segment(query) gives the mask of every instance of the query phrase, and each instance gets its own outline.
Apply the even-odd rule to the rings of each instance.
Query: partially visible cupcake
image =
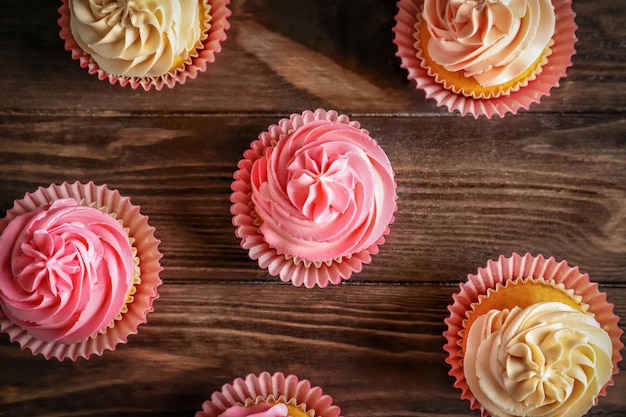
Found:
[[[195,417],[335,417],[340,417],[340,408],[332,404],[332,398],[324,394],[320,387],[314,386],[307,380],[300,380],[294,375],[286,376],[280,372],[272,374],[263,371],[260,375],[248,374],[244,379],[238,378],[231,384],[225,384],[219,392],[214,392],[209,399],[202,404],[202,411],[196,412]]]
[[[228,18],[231,13],[227,6],[231,0],[156,0],[148,2],[135,0],[112,1],[108,0],[62,0],[59,23],[61,29],[60,36],[65,42],[65,49],[72,52],[72,58],[79,60],[81,67],[88,68],[89,74],[96,74],[100,80],[108,80],[112,84],[128,85],[134,89],[140,86],[147,91],[153,87],[159,90],[166,86],[171,88],[177,83],[182,84],[189,78],[196,78],[199,72],[205,71],[208,63],[215,61],[215,54],[221,50],[221,42],[227,38],[225,32],[229,27]]]
[[[453,296],[454,302],[449,308],[450,315],[445,321],[448,327],[444,334],[447,340],[444,349],[449,353],[445,361],[451,365],[450,375],[456,378],[455,387],[462,389],[461,398],[469,400],[472,409],[480,409],[483,416],[522,416],[539,415],[547,417],[582,417],[605,394],[608,386],[613,385],[623,345],[620,339],[622,332],[618,325],[619,318],[613,313],[613,304],[606,302],[606,294],[599,292],[597,284],[590,281],[588,276],[565,262],[539,256],[513,254],[509,259],[502,256],[496,261],[489,261],[487,266],[468,276],[467,282],[460,284],[460,291]]]
[[[447,106],[450,111],[458,110],[462,114],[470,113],[477,117],[482,114],[489,118],[495,114],[503,116],[508,112],[515,113],[521,108],[528,109],[531,103],[538,102],[566,75],[566,68],[571,66],[571,57],[575,52],[574,47],[576,26],[570,0],[514,0],[509,2],[472,0],[400,0],[395,29],[395,41],[403,67],[409,69],[409,79],[416,79],[417,87],[425,91],[427,98],[434,98],[439,106]]]
[[[325,287],[330,283],[337,284],[362,269],[362,264],[369,263],[388,233],[396,208],[396,185],[392,168],[387,155],[366,130],[360,128],[360,124],[337,112],[318,109],[293,115],[264,131],[245,153],[234,176],[231,212],[237,236],[241,238],[241,246],[249,251],[249,255],[271,274],[296,285]]]
[[[0,222],[0,330],[24,348],[48,358],[75,360],[80,357],[88,359],[93,354],[100,355],[107,349],[114,350],[117,344],[126,342],[129,335],[136,333],[139,325],[146,322],[146,316],[153,308],[153,301],[158,297],[157,288],[161,283],[159,242],[154,236],[154,230],[130,199],[102,185],[76,183],[42,187],[18,200]]]

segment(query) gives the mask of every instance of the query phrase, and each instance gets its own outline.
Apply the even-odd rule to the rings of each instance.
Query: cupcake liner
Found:
[[[7,211],[6,217],[0,221],[0,233],[5,229],[10,220],[21,214],[28,212],[62,198],[72,198],[76,200],[107,207],[111,213],[116,213],[118,219],[123,219],[124,228],[128,228],[130,237],[134,239],[134,244],[140,264],[140,282],[135,288],[132,302],[127,304],[127,311],[106,330],[78,343],[68,345],[55,342],[46,342],[33,338],[27,331],[11,322],[0,308],[0,331],[8,334],[12,342],[18,342],[22,349],[30,349],[34,355],[41,354],[47,359],[54,357],[61,361],[68,358],[74,361],[81,357],[88,359],[92,354],[102,355],[105,350],[115,350],[117,344],[126,343],[129,335],[137,333],[139,326],[147,321],[146,315],[153,310],[153,301],[158,298],[157,288],[162,282],[158,275],[162,269],[160,262],[162,256],[158,249],[160,242],[154,235],[155,229],[148,224],[148,217],[140,213],[140,207],[132,204],[129,197],[124,197],[116,190],[109,190],[106,185],[96,185],[92,182],[85,184],[77,182],[70,184],[66,182],[60,185],[53,184],[46,188],[40,187],[34,192],[26,194],[23,199],[16,200],[13,207]]]
[[[161,76],[147,77],[135,77],[121,76],[110,74],[101,69],[91,56],[82,49],[73,37],[70,26],[70,14],[67,0],[61,0],[62,3],[58,10],[60,17],[58,21],[60,28],[60,37],[65,43],[65,49],[71,52],[72,58],[79,61],[81,68],[86,68],[90,74],[94,74],[102,81],[107,80],[112,84],[119,83],[122,87],[129,86],[133,89],[140,87],[147,91],[154,87],[158,91],[165,87],[173,88],[177,84],[184,84],[187,79],[195,79],[200,72],[206,71],[208,64],[215,61],[215,55],[221,51],[221,43],[227,39],[226,31],[230,26],[228,19],[232,14],[228,6],[231,0],[207,0],[211,7],[210,14],[210,29],[204,31],[201,39],[202,47],[198,48],[190,57],[190,61],[185,63],[184,67],[173,72],[169,72]]]
[[[401,0],[396,3],[399,10],[395,17],[396,24],[393,29],[395,36],[393,41],[398,49],[396,54],[401,60],[401,67],[408,70],[408,79],[416,81],[416,88],[424,91],[427,99],[435,99],[437,106],[447,107],[450,112],[459,111],[463,116],[470,114],[477,118],[482,114],[489,119],[495,115],[503,117],[508,113],[516,114],[520,109],[527,110],[531,104],[539,102],[543,96],[549,96],[551,88],[559,86],[559,80],[566,76],[566,69],[572,65],[571,57],[575,54],[574,44],[577,40],[575,33],[577,29],[571,0],[553,0],[556,17],[555,33],[553,37],[552,53],[548,58],[548,62],[541,66],[541,72],[525,86],[516,91],[511,91],[509,95],[486,99],[467,97],[447,89],[428,73],[428,69],[423,67],[421,60],[417,55],[414,35],[423,0]]]
[[[263,371],[260,375],[248,374],[244,379],[240,378],[235,379],[232,384],[225,384],[219,392],[215,392],[211,395],[211,399],[206,401],[202,405],[202,411],[196,412],[195,417],[216,417],[222,413],[228,408],[237,405],[246,405],[252,402],[258,402],[260,398],[264,400],[283,397],[288,401],[294,400],[297,405],[304,405],[306,409],[315,411],[315,417],[340,417],[340,408],[332,404],[332,398],[322,392],[320,387],[314,386],[307,380],[300,380],[294,375],[287,376],[279,372],[272,374]]]
[[[252,189],[250,183],[250,175],[253,163],[264,155],[265,149],[275,144],[280,137],[312,121],[325,119],[334,122],[343,123],[360,129],[360,124],[337,112],[318,109],[314,112],[306,111],[301,114],[292,114],[290,118],[279,121],[278,125],[273,125],[265,132],[259,135],[259,139],[251,143],[251,148],[244,153],[244,158],[238,164],[238,169],[233,176],[235,180],[232,184],[231,209],[233,216],[233,224],[236,228],[235,235],[241,239],[241,247],[249,252],[250,259],[257,260],[260,267],[267,270],[273,276],[278,276],[284,282],[290,282],[294,285],[310,288],[317,286],[323,288],[329,284],[337,284],[350,278],[352,274],[361,272],[363,264],[371,263],[371,256],[378,253],[380,245],[384,244],[386,235],[390,233],[389,226],[396,220],[392,217],[383,234],[373,245],[357,253],[327,262],[319,263],[311,263],[280,253],[266,242],[259,229],[252,199]]]
[[[451,367],[449,374],[456,379],[454,386],[462,391],[461,398],[469,400],[471,409],[480,409],[483,416],[489,415],[473,396],[464,377],[462,348],[465,331],[464,325],[476,303],[491,290],[506,285],[509,280],[524,279],[539,279],[552,280],[558,288],[562,285],[565,289],[573,290],[573,296],[588,306],[588,312],[594,314],[595,318],[609,335],[613,345],[613,370],[611,379],[605,384],[596,398],[596,403],[600,396],[605,396],[607,388],[614,384],[614,377],[619,371],[618,364],[622,358],[620,351],[624,346],[620,339],[623,332],[618,325],[619,319],[613,312],[614,305],[606,301],[606,294],[598,290],[598,284],[590,281],[588,274],[580,272],[578,267],[571,267],[564,261],[557,262],[554,257],[546,258],[541,255],[535,256],[527,253],[523,256],[513,253],[511,257],[500,256],[497,260],[489,260],[486,267],[479,268],[476,274],[469,274],[465,283],[461,283],[459,292],[453,295],[453,304],[448,306],[450,314],[444,321],[448,328],[443,334],[446,339],[444,349],[448,354],[446,361]]]

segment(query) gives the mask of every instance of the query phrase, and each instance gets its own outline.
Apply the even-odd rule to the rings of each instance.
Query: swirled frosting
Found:
[[[494,416],[517,416],[580,417],[592,407],[597,395],[610,378],[612,371],[612,344],[609,335],[601,327],[591,314],[581,312],[559,302],[542,302],[523,309],[516,307],[510,310],[492,310],[476,319],[469,331],[463,366],[468,386],[479,403]]]
[[[74,199],[60,199],[47,206],[19,215],[10,221],[0,236],[0,306],[7,317],[34,337],[42,341],[69,344],[80,342],[107,327],[116,317],[126,302],[126,295],[132,283],[134,271],[133,252],[127,235],[121,224],[117,220],[95,208],[81,205]]]
[[[281,404],[272,405],[268,403],[260,403],[260,404],[247,407],[245,406],[234,406],[229,408],[217,417],[289,417],[287,405],[281,403]]]
[[[425,0],[422,16],[427,26],[430,36],[427,47],[428,53],[435,62],[452,72],[462,71],[466,77],[472,77],[485,88],[509,82],[519,76],[536,62],[549,44],[554,33],[555,23],[555,14],[551,0]]]
[[[133,77],[160,76],[181,65],[196,48],[203,31],[200,15],[202,10],[198,0],[69,0],[72,35],[83,50],[92,56],[101,69],[110,74]]]
[[[268,244],[279,252],[312,262],[324,262],[355,253],[372,246],[384,233],[393,216],[395,208],[395,182],[390,163],[385,153],[365,131],[344,123],[318,120],[310,122],[279,139],[275,146],[267,148],[264,156],[254,162],[251,172],[252,197],[257,215],[261,218],[260,230]]]

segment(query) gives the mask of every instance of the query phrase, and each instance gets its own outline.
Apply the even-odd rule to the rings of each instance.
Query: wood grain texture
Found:
[[[164,112],[277,112],[281,114],[308,108],[325,107],[347,112],[424,113],[447,115],[447,111],[436,106],[406,80],[407,74],[399,65],[392,30],[396,10],[394,2],[359,0],[359,5],[344,1],[301,0],[296,8],[288,1],[239,0],[232,5],[231,28],[216,61],[197,79],[173,90],[144,92],[112,86],[83,71],[64,49],[57,23],[59,1],[33,0],[29,3],[37,13],[36,17],[17,0],[8,0],[1,18],[0,37],[0,92],[4,92],[0,112],[103,112],[107,113],[147,111]],[[530,112],[573,112],[610,113],[625,111],[626,103],[622,89],[626,76],[624,44],[626,36],[622,22],[623,10],[618,0],[606,1],[600,7],[593,0],[575,1],[576,22],[579,26],[577,51],[567,77],[541,104],[531,106]]]
[[[577,264],[600,282],[623,283],[626,266],[626,123],[616,115],[535,116],[530,115],[504,120],[479,120],[468,125],[463,118],[448,118],[444,124],[436,117],[357,117],[388,153],[398,181],[399,206],[392,232],[378,257],[353,280],[373,282],[456,282],[489,258],[515,251],[541,253]],[[74,180],[104,182],[133,198],[151,218],[163,245],[165,267],[193,272],[197,279],[272,279],[240,250],[229,211],[232,175],[246,148],[268,126],[279,121],[273,116],[139,116],[131,117],[15,116],[1,118],[0,135],[12,138],[0,145],[0,183],[5,197],[0,201],[1,209],[9,209],[13,200],[42,184]]]
[[[57,24],[59,2],[47,0],[5,0],[0,18],[0,217],[19,198],[40,186],[75,180],[109,184],[141,206],[162,242],[164,284],[147,324],[115,351],[84,361],[60,363],[33,356],[0,334],[0,416],[192,416],[210,394],[235,378],[266,370],[293,373],[323,388],[348,417],[479,416],[459,396],[444,360],[442,331],[451,297],[466,276],[500,254],[532,252],[567,260],[597,281],[620,317],[626,317],[626,64],[623,5],[617,0],[574,2],[579,39],[572,69],[551,95],[521,114],[493,120],[465,118],[437,107],[409,82],[392,45],[395,2],[318,0],[248,0],[233,0],[230,30],[216,61],[199,77],[173,89],[145,92],[108,84],[82,70],[63,48]],[[239,246],[229,212],[232,176],[243,153],[262,131],[292,113],[321,107],[346,112],[372,134],[391,158],[398,186],[398,211],[385,244],[365,269],[340,286],[307,290],[279,282],[258,267]],[[626,416],[626,365],[622,362],[614,385],[589,415]]]
[[[0,375],[0,396],[6,415],[20,415],[26,410],[37,416],[73,415],[86,416],[126,415],[190,416],[210,394],[239,375],[266,370],[288,370],[321,386],[339,404],[346,415],[388,416],[473,415],[452,385],[443,351],[446,309],[455,286],[427,285],[344,285],[323,289],[308,290],[285,284],[260,285],[253,283],[176,284],[166,281],[149,323],[114,352],[107,352],[102,357],[75,363],[48,362],[7,344],[0,347],[0,354],[11,366]],[[609,388],[609,396],[600,400],[601,415],[617,417],[624,411],[619,389],[626,381],[622,372],[617,379],[617,386]],[[620,288],[611,293],[619,299],[626,297],[626,289]],[[37,378],[23,371],[29,369],[37,372]],[[624,307],[615,312],[624,315]]]

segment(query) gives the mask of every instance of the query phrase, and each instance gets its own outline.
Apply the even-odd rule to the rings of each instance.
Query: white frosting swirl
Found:
[[[185,61],[195,49],[202,34],[202,28],[200,20],[201,8],[198,0],[69,0],[72,34],[81,48],[92,56],[101,69],[110,74],[131,77],[158,76],[165,74]]]
[[[554,33],[555,23],[555,14],[551,0],[425,0],[422,17],[426,22],[430,37],[427,47],[428,53],[435,62],[451,72],[462,71],[466,77],[473,77],[485,88],[505,83],[519,76],[530,67],[538,59],[549,44]]]
[[[592,407],[599,392],[609,380],[612,372],[612,345],[610,337],[601,327],[591,314],[581,312],[559,302],[536,303],[524,309],[516,307],[511,310],[492,310],[476,319],[469,331],[463,366],[466,380],[472,393],[481,405],[493,416],[510,417],[517,416],[580,417]]]

